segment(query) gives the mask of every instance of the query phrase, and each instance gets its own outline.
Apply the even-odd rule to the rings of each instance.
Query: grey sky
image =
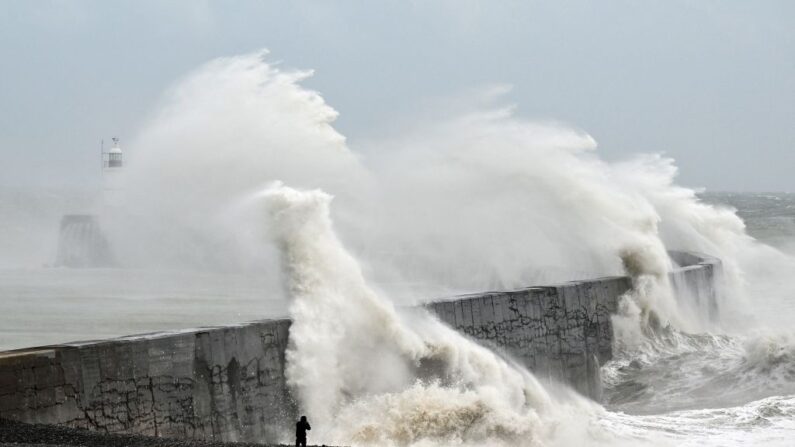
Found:
[[[357,1],[332,2],[218,1],[0,1],[0,185],[90,185],[96,182],[99,138],[133,136],[163,90],[185,73],[212,58],[270,48],[272,59],[290,67],[316,69],[315,77],[304,84],[319,91],[341,114],[337,127],[357,150],[357,140],[377,133],[396,117],[404,117],[431,101],[494,83],[507,83],[515,87],[505,100],[515,103],[521,116],[564,121],[585,130],[598,140],[603,158],[615,159],[637,152],[664,152],[678,160],[681,184],[726,190],[795,190],[795,1],[648,0],[584,1]]]

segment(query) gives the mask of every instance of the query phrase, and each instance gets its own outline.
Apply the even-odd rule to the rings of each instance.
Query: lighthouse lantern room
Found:
[[[121,149],[119,145],[119,139],[115,137],[111,140],[113,140],[113,145],[107,152],[103,152],[103,168],[107,169],[122,168],[123,166],[123,154]]]

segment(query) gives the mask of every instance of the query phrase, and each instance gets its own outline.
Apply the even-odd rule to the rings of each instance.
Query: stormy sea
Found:
[[[340,445],[417,446],[567,446],[596,445],[791,446],[795,441],[795,250],[795,193],[713,193],[677,185],[675,161],[654,153],[608,162],[600,157],[597,142],[584,131],[561,123],[531,121],[516,115],[506,88],[485,88],[464,105],[408,120],[377,138],[344,137],[333,125],[338,113],[319,94],[303,85],[311,73],[270,64],[265,52],[213,60],[173,84],[138,133],[125,144],[126,167],[114,192],[5,188],[0,191],[0,350],[283,316],[293,318],[286,377],[313,423],[313,442]],[[604,397],[597,403],[554,381],[535,377],[532,371],[450,329],[429,314],[406,310],[409,305],[456,294],[515,288],[612,275],[632,275],[635,287],[621,299],[620,313],[613,317],[615,357],[601,368]],[[668,279],[670,250],[689,250],[720,258],[723,270],[718,319],[707,319],[680,305]],[[100,240],[110,248],[106,259],[77,268],[60,261],[91,256],[79,251],[80,240]],[[410,367],[431,358],[444,364],[444,375],[428,378]],[[91,215],[97,223],[70,229],[63,215]]]

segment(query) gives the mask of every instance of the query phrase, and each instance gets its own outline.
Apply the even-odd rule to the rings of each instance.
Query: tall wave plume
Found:
[[[538,445],[559,436],[557,424],[565,419],[575,427],[575,418],[595,418],[600,409],[584,399],[569,394],[565,401],[552,397],[527,371],[450,329],[424,311],[400,312],[368,286],[357,262],[343,246],[333,231],[329,210],[330,196],[321,191],[299,191],[277,183],[262,194],[266,202],[271,230],[281,251],[292,302],[290,311],[293,322],[287,356],[287,377],[302,405],[321,432],[312,435],[323,442],[363,445]]]

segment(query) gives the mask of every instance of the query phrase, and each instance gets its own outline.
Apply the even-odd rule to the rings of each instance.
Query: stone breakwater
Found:
[[[292,425],[295,410],[285,385],[284,370],[289,320],[255,322],[236,326],[161,333],[93,342],[75,343],[0,353],[0,418],[36,423],[56,424],[113,433],[121,432],[188,439],[215,439],[227,441],[252,440],[270,442],[282,437],[282,429]]]
[[[130,433],[174,438],[273,443],[290,437],[297,410],[286,383],[284,371],[290,320],[282,319],[118,338],[108,340],[61,344],[0,353],[0,418],[40,424],[53,424],[111,433]],[[503,292],[491,292],[457,297],[425,305],[445,323],[490,347],[512,356],[539,376],[569,383],[581,392],[598,400],[601,394],[599,367],[613,356],[611,315],[616,312],[619,297],[632,288],[629,277],[609,277]],[[680,299],[709,315],[716,315],[720,262],[716,259],[690,253],[672,252],[671,257],[679,266],[671,276]]]

